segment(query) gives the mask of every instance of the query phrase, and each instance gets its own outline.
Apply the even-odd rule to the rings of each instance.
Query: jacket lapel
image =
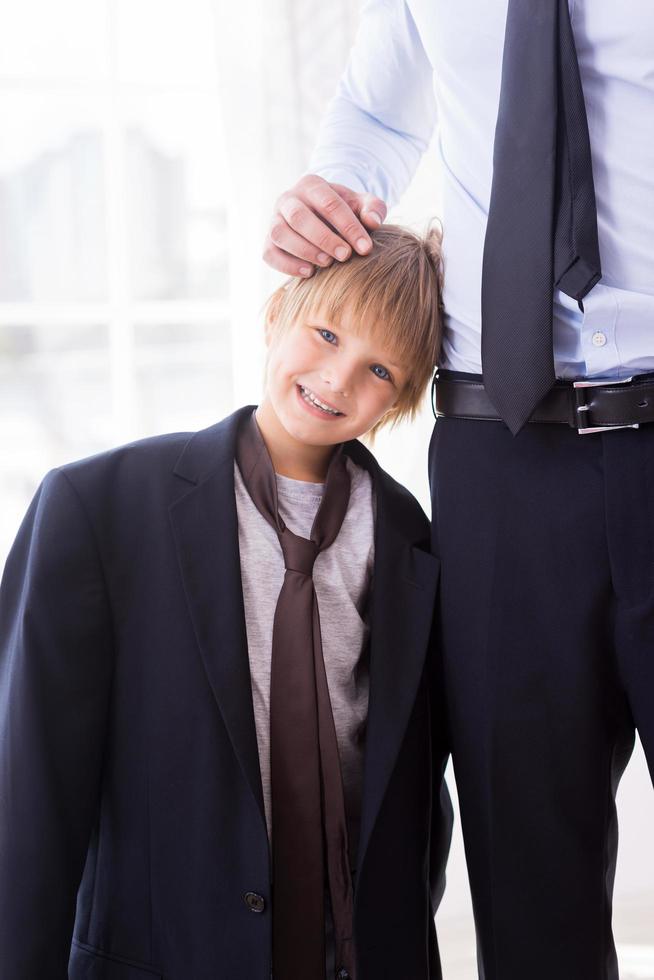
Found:
[[[192,487],[170,506],[170,517],[187,601],[207,676],[237,757],[265,823],[242,594],[233,470],[236,432],[241,419],[254,409],[250,406],[192,437],[178,461],[174,473]],[[349,444],[346,449],[355,462],[371,471],[377,502],[374,581],[371,607],[370,692],[363,781],[362,816],[357,867],[359,875],[416,697],[423,669],[434,608],[439,571],[438,560],[408,543],[390,500],[398,491],[389,489],[387,479],[370,454],[359,444]]]
[[[433,618],[440,566],[438,560],[428,553],[410,545],[397,526],[397,518],[390,506],[385,474],[377,469],[375,483],[377,505],[374,578],[371,606],[370,667],[370,691],[364,767],[361,826],[357,863],[357,877],[360,876],[367,849],[416,698],[424,667]]]
[[[239,559],[238,528],[233,475],[235,437],[240,418],[252,411],[251,407],[236,413],[223,422],[193,436],[175,466],[175,474],[194,486],[170,506],[170,516],[187,602],[207,676],[237,757],[265,824],[265,820],[252,697]]]

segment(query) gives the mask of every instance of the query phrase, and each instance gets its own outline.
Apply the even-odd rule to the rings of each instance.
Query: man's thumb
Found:
[[[383,200],[369,193],[356,191],[344,185],[334,183],[332,185],[350,208],[368,228],[378,227],[385,220],[387,213],[387,207]]]
[[[377,227],[382,224],[386,217],[387,213],[387,209],[385,203],[380,199],[368,193],[364,194],[360,194],[359,215],[362,222],[369,227]]]

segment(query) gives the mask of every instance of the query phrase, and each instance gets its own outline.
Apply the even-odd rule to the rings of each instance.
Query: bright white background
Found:
[[[279,280],[259,259],[274,198],[304,171],[320,116],[346,58],[359,13],[356,0],[183,0],[23,0],[0,7],[0,506],[0,569],[31,495],[48,468],[122,442],[164,431],[195,429],[211,423],[239,404],[258,398],[263,365],[260,307]],[[620,946],[623,980],[654,980],[654,800],[641,751],[637,751],[620,788],[621,849],[616,886],[616,932]],[[448,890],[438,920],[446,980],[471,980],[476,976],[471,916],[461,838],[457,827],[450,864]],[[426,454],[432,419],[427,405],[418,423],[380,438],[376,448],[384,466],[413,490],[427,510]],[[394,218],[422,230],[438,210],[438,174],[434,154],[429,153]]]

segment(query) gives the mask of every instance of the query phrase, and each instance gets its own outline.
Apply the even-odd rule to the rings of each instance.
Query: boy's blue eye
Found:
[[[327,329],[324,328],[319,330],[320,334],[327,342],[332,344],[336,342],[337,339],[334,333]]]
[[[391,380],[390,373],[382,365],[376,364],[371,366],[371,370],[376,376],[383,380]]]

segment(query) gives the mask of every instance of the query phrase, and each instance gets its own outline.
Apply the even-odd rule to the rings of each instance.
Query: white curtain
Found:
[[[227,143],[233,346],[235,401],[257,400],[260,390],[264,354],[262,340],[260,306],[281,278],[261,262],[262,247],[276,197],[297,180],[305,170],[321,116],[345,63],[358,19],[357,0],[333,0],[328,4],[314,0],[240,0],[237,4],[224,0],[216,0],[220,100]]]

